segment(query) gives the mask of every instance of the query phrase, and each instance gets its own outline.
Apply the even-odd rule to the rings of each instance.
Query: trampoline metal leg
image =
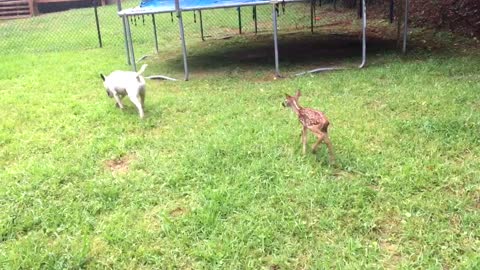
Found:
[[[129,56],[128,45],[126,31],[125,16],[122,16],[122,22],[123,30],[125,45],[127,60],[127,64],[130,65],[130,60]],[[121,0],[117,0],[117,11],[121,11],[122,9]]]
[[[255,34],[259,33],[258,32],[257,17],[257,6],[254,6],[253,9],[254,24]]]
[[[203,20],[202,16],[202,12],[201,10],[197,11],[199,12],[200,25],[201,37],[202,41],[205,41],[204,35]]]
[[[98,2],[99,1],[93,1],[94,5],[94,12],[96,24],[97,31],[99,43],[99,47],[101,48],[103,47],[102,43],[100,27],[99,21],[97,8]]]
[[[366,9],[365,0],[362,0],[362,62],[359,67],[359,68],[363,68],[365,66],[366,62],[366,30],[367,26]]]
[[[363,68],[365,66],[366,62],[366,29],[367,25],[366,14],[366,9],[365,0],[362,0],[362,7],[363,5],[362,12],[362,62],[359,67],[359,68]],[[307,74],[330,71],[341,70],[346,69],[342,67],[325,67],[323,68],[318,68],[311,70],[295,74],[297,75],[295,76],[299,76]]]
[[[275,78],[277,78],[281,77],[279,69],[279,60],[278,41],[278,35],[277,30],[278,32],[277,25],[277,15],[275,5],[274,3],[272,6],[272,18],[273,26],[274,42],[275,62]]]
[[[390,23],[393,23],[394,19],[394,0],[390,0],[389,7],[389,17]]]
[[[158,43],[157,30],[156,25],[155,16],[156,15],[152,14],[152,20],[154,36],[155,45],[156,53],[158,54],[159,52]]]
[[[125,17],[126,24],[127,36],[128,47],[130,54],[130,58],[133,69],[134,71],[138,70],[136,68],[136,66],[134,51],[133,44],[131,32],[130,25],[128,18],[129,17]]]
[[[313,19],[314,15],[314,8],[315,2],[312,0],[311,0],[310,7],[310,11],[311,19],[310,17],[311,21],[310,19],[311,26],[310,24],[311,33],[313,34],[314,30],[313,31],[314,17]]]
[[[404,26],[403,41],[403,45],[402,50],[403,54],[406,54],[407,50],[407,46],[408,30],[408,14],[409,4],[409,0],[405,0],[405,9],[404,14],[405,12],[404,22]]]
[[[184,80],[188,82],[189,75],[187,59],[187,54],[185,38],[184,32],[184,28],[182,16],[182,13],[180,9],[179,0],[176,0],[175,3],[176,11],[179,24],[179,28],[180,36],[182,44],[182,50],[184,66]]]
[[[238,24],[239,30],[239,34],[242,34],[242,28],[241,13],[241,7],[237,7],[238,16],[238,20],[239,26]]]
[[[129,49],[127,33],[126,26],[126,20],[129,20],[125,18],[127,17],[126,16],[122,16],[122,20],[123,30],[124,35],[125,47],[127,59],[127,64],[130,65],[131,65],[130,57],[130,53]]]

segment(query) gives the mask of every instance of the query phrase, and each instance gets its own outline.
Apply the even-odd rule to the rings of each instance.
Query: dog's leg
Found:
[[[145,95],[145,91],[143,90],[144,91],[140,91],[140,100],[142,108],[146,108],[144,107]]]
[[[114,98],[116,102],[116,104],[120,109],[124,109],[124,107],[121,101],[121,98],[116,94],[115,93]]]
[[[133,104],[137,107],[140,117],[140,118],[144,118],[144,113],[142,104],[139,99],[138,96],[129,96],[129,97]]]

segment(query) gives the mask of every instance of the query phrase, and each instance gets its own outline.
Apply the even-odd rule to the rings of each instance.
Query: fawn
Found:
[[[307,129],[311,131],[318,139],[316,143],[312,146],[312,152],[315,154],[319,144],[323,141],[327,146],[329,154],[330,163],[334,164],[335,160],[332,144],[328,136],[328,130],[329,122],[324,113],[313,109],[301,107],[298,103],[298,99],[302,95],[299,89],[294,97],[286,94],[286,100],[281,104],[285,107],[290,107],[293,111],[298,117],[303,127],[301,135],[301,141],[303,144],[303,154],[307,153],[306,152],[307,134]]]

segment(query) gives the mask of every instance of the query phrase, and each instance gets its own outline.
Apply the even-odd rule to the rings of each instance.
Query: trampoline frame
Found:
[[[129,16],[148,15],[152,15],[156,51],[158,54],[158,43],[156,27],[154,15],[162,13],[171,13],[175,12],[179,23],[179,32],[181,41],[184,69],[184,80],[188,82],[189,76],[187,53],[187,48],[185,38],[183,21],[182,16],[182,12],[187,11],[199,11],[200,17],[200,24],[202,36],[202,40],[204,40],[203,31],[203,25],[201,13],[202,10],[226,8],[237,8],[240,17],[240,7],[251,6],[255,8],[260,5],[272,5],[272,17],[275,63],[275,78],[282,77],[280,73],[280,63],[279,59],[280,55],[278,45],[277,9],[279,4],[302,2],[306,0],[262,0],[253,2],[241,3],[227,4],[215,6],[203,6],[181,8],[180,4],[180,0],[174,0],[175,5],[175,9],[166,9],[144,8],[138,9],[134,8],[122,10],[120,0],[117,0],[118,10],[118,14],[122,19],[127,58],[127,63],[132,65],[133,70],[137,71],[135,59],[134,49],[129,20]],[[363,68],[366,64],[366,50],[367,42],[366,31],[367,25],[366,0],[361,0],[362,32],[362,61],[358,68]],[[407,49],[408,27],[408,6],[409,0],[405,0],[405,11],[403,35],[403,43],[402,50],[405,54]],[[298,76],[311,73],[329,71],[333,70],[346,69],[341,67],[322,67],[295,74]],[[313,11],[316,0],[310,0],[311,10],[311,20],[313,20]],[[161,75],[152,76],[152,77],[170,80],[176,79]],[[241,23],[239,20],[239,29],[241,34]],[[313,22],[310,28],[313,34]],[[256,22],[256,13],[254,17]]]

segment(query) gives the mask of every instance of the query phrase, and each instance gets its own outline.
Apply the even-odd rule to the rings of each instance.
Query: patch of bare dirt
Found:
[[[477,189],[474,193],[473,195],[474,199],[474,208],[479,209],[480,209],[480,189]]]
[[[389,257],[383,265],[386,269],[398,269],[401,259],[401,257],[399,253],[397,245],[391,243],[387,241],[379,241],[379,246]]]
[[[114,173],[127,173],[129,168],[129,166],[134,159],[133,155],[126,155],[121,157],[110,160],[105,161],[105,167],[109,170]]]
[[[386,257],[384,261],[383,267],[386,269],[397,269],[401,261],[401,255],[397,244],[392,241],[392,237],[394,237],[396,233],[398,233],[400,229],[400,218],[393,214],[390,217],[390,218],[379,221],[376,230],[377,234],[379,235],[378,244],[380,248]]]
[[[186,209],[181,207],[178,207],[176,208],[171,211],[170,210],[170,215],[173,217],[178,217],[184,215],[187,211]]]
[[[272,270],[280,270],[281,269],[279,265],[273,264],[275,265],[271,265],[270,268]]]

